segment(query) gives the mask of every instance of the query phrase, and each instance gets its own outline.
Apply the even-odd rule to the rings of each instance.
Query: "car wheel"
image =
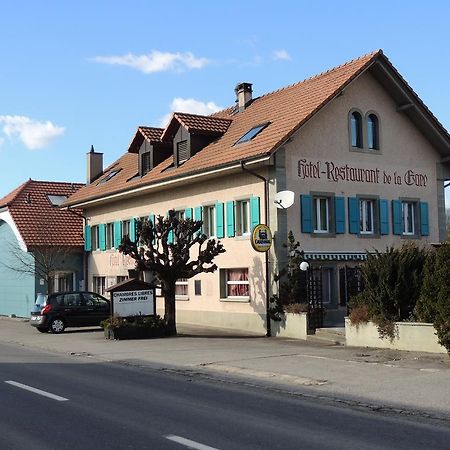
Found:
[[[46,333],[48,332],[48,328],[44,327],[37,327],[37,330],[42,333]]]
[[[63,332],[66,326],[64,320],[60,318],[56,318],[52,320],[50,324],[50,331],[55,334],[58,334]]]

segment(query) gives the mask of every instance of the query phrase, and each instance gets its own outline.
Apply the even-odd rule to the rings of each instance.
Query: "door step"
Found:
[[[346,340],[345,337],[345,327],[331,327],[329,328],[317,328],[314,335],[308,335],[307,340],[313,342],[321,343],[325,344],[338,346],[345,345]]]

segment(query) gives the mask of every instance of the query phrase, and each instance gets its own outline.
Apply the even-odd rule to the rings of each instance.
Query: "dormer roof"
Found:
[[[128,153],[138,153],[144,139],[145,139],[151,144],[158,143],[161,141],[161,137],[165,129],[155,127],[139,126],[134,137],[133,138],[128,148]]]

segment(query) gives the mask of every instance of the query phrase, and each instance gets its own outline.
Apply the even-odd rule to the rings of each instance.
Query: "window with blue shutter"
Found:
[[[224,204],[220,202],[219,202],[215,204],[216,220],[216,237],[220,239],[224,237]]]
[[[115,221],[114,224],[114,246],[117,250],[118,249],[121,243],[122,235],[121,225],[121,221]]]
[[[359,234],[360,230],[360,216],[359,199],[355,197],[349,197],[348,200],[349,227],[349,233],[354,234]]]
[[[84,228],[84,240],[85,238],[84,246],[84,250],[87,251],[91,251],[91,227],[88,225],[87,224]]]
[[[313,211],[313,200],[311,195],[301,195],[300,198],[301,210],[300,215],[301,213],[301,232],[306,233],[312,233],[313,229],[312,213]]]
[[[335,230],[336,234],[341,234],[345,233],[345,201],[344,197],[335,197]]]
[[[235,235],[235,212],[234,201],[230,201],[226,203],[226,219],[227,233],[227,237],[234,237]]]
[[[194,208],[194,220],[198,221],[202,221],[202,207],[200,206]],[[202,227],[199,232],[199,234],[203,232],[203,227]]]
[[[420,202],[420,227],[421,235],[424,236],[428,236],[429,234],[429,220],[428,203],[426,202]]]
[[[393,234],[397,235],[401,235],[403,231],[402,209],[402,202],[399,200],[393,200],[392,203],[392,212],[393,230]]]
[[[99,249],[102,250],[106,250],[106,225],[104,224],[99,224]]]
[[[129,238],[131,242],[135,242],[136,240],[136,220],[137,219],[134,218],[130,219]]]
[[[388,235],[389,233],[389,205],[388,200],[383,199],[379,199],[379,206],[380,228],[380,234],[383,235]]]
[[[251,223],[250,221],[251,229],[251,230],[260,223],[260,198],[258,197],[251,197],[250,200],[250,215]]]

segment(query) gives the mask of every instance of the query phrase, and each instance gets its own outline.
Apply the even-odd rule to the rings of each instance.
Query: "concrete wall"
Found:
[[[288,338],[299,339],[306,340],[308,333],[308,318],[307,313],[295,314],[289,313],[285,313],[284,318],[280,321],[271,321],[271,331],[273,337]]]
[[[436,353],[447,353],[446,349],[438,343],[438,339],[435,333],[435,330],[432,324],[421,323],[401,322],[396,323],[398,334],[392,341],[388,338],[382,339],[379,336],[376,325],[371,322],[357,326],[351,324],[350,320],[345,318],[346,346],[357,347],[388,348],[390,349]]]

